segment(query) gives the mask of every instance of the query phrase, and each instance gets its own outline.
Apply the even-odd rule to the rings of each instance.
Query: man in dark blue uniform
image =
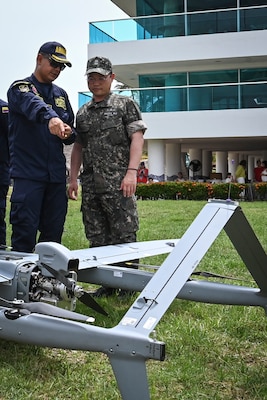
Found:
[[[6,245],[6,224],[5,220],[6,208],[6,199],[9,186],[10,177],[9,176],[9,158],[8,135],[8,104],[4,101],[0,99],[0,245]]]
[[[50,241],[61,242],[63,230],[67,209],[66,182],[66,162],[63,150],[63,144],[69,144],[73,143],[75,136],[73,129],[74,115],[66,91],[52,83],[66,66],[72,67],[66,56],[66,49],[58,42],[47,42],[41,46],[37,55],[35,71],[31,76],[14,82],[8,90],[10,151],[11,163],[11,178],[13,178],[13,191],[11,197],[11,204],[10,221],[12,225],[12,231],[11,244],[14,251],[32,252],[36,243],[38,230],[40,233],[38,241]]]

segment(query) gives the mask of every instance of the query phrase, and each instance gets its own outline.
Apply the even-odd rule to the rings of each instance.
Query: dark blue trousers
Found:
[[[6,245],[6,224],[5,220],[6,210],[6,199],[9,186],[8,184],[5,185],[1,184],[0,187],[0,245]]]
[[[33,252],[36,242],[52,241],[60,243],[63,232],[67,209],[67,204],[66,183],[50,183],[16,178],[14,181],[13,191],[11,197],[11,201],[10,222],[12,226],[11,246],[13,251]],[[38,230],[40,233],[37,241]]]

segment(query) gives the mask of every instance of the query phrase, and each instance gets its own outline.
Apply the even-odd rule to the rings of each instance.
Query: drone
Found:
[[[107,355],[113,370],[122,400],[150,400],[150,393],[146,368],[146,361],[150,359],[161,361],[165,360],[165,343],[157,339],[154,333],[157,325],[175,299],[184,299],[197,302],[262,307],[267,314],[267,256],[237,201],[228,200],[209,200],[181,238],[121,244],[72,251],[57,243],[50,242],[38,243],[33,254],[15,252],[4,250],[0,252],[0,339],[46,347],[101,352]],[[206,280],[192,279],[195,270],[210,247],[223,229],[226,233],[255,281],[255,287],[250,287],[214,282]],[[100,313],[106,315],[106,311],[79,285],[83,282],[136,291],[138,296],[117,325],[109,329],[93,325],[94,318],[75,312],[76,302],[80,301]],[[112,265],[119,262],[129,262],[159,254],[168,254],[156,272]]]

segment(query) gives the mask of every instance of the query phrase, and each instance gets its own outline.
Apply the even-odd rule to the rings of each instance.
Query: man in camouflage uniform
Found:
[[[123,243],[136,242],[136,233],[138,229],[138,218],[136,204],[134,195],[137,181],[136,177],[144,142],[143,136],[146,126],[142,119],[140,111],[136,103],[128,97],[110,93],[110,87],[115,76],[112,70],[112,64],[108,59],[101,57],[95,57],[88,60],[86,71],[89,89],[93,94],[93,100],[81,107],[77,113],[76,122],[77,137],[72,150],[70,180],[68,192],[71,199],[77,199],[78,188],[77,179],[82,162],[83,164],[83,172],[81,176],[82,190],[82,210],[86,236],[92,247]],[[96,291],[95,296],[108,296],[116,292],[111,288],[101,287]]]

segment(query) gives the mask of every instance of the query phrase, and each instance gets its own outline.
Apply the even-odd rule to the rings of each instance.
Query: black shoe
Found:
[[[136,292],[135,291],[127,290],[123,290],[121,289],[118,295],[118,298],[122,298],[133,297],[131,296],[135,295]]]
[[[111,296],[116,293],[116,289],[108,287],[105,287],[103,286],[99,288],[94,292],[90,294],[94,297],[107,297]]]

